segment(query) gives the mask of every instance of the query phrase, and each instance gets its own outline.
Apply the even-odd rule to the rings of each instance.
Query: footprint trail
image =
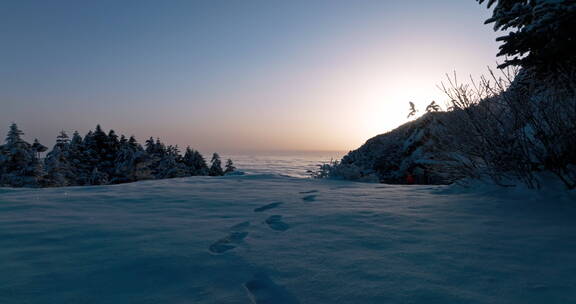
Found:
[[[320,191],[316,190],[311,190],[307,191],[303,191],[299,192],[301,194],[306,194],[317,193]]]
[[[231,232],[226,236],[216,241],[209,246],[209,251],[214,254],[221,254],[226,252],[235,248],[250,234],[246,231],[242,231],[250,227],[250,222],[242,222],[231,227]]]
[[[308,195],[303,197],[302,198],[303,201],[311,202],[316,200],[317,195]]]
[[[277,207],[283,204],[282,202],[274,202],[276,203],[271,203],[254,209],[254,212],[261,212],[276,208]]]
[[[282,215],[273,215],[269,217],[268,217],[265,222],[272,229],[278,231],[285,231],[289,229],[290,225],[286,223],[282,220]]]
[[[256,273],[252,279],[244,284],[244,285],[253,304],[296,304],[300,303],[297,298],[290,293],[287,289],[277,284],[267,275],[263,273]]]

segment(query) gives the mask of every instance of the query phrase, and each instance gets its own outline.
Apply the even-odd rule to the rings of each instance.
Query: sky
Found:
[[[150,136],[159,137],[166,143],[208,151],[308,150],[347,151],[356,148],[369,138],[392,129],[407,121],[408,101],[414,102],[421,112],[433,99],[443,106],[447,100],[436,86],[445,79],[445,74],[455,71],[463,78],[485,74],[488,66],[495,66],[498,43],[491,26],[482,24],[491,12],[473,0],[378,0],[304,0],[300,1],[256,0],[157,1],[147,0],[36,0],[0,1],[0,133],[5,134],[11,122],[16,122],[26,134],[27,139],[39,138],[44,144],[52,145],[59,130],[87,132],[98,124],[126,135],[135,135],[142,142]]]

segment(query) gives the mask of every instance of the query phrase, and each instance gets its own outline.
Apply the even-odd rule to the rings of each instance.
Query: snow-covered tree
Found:
[[[105,174],[101,172],[99,172],[98,168],[94,168],[90,175],[89,180],[89,184],[92,185],[106,185],[109,183],[107,174]]]
[[[159,163],[156,177],[161,179],[166,178],[171,178],[182,177],[187,176],[187,169],[184,164],[182,160],[177,147],[175,146],[168,146],[165,151]]]
[[[499,67],[505,67],[511,65],[519,65],[525,67],[535,67],[539,70],[554,68],[575,63],[576,51],[576,1],[572,0],[477,0],[480,4],[486,3],[489,8],[493,6],[493,14],[485,23],[494,23],[494,29],[507,32],[507,34],[496,39],[503,42],[497,55],[510,57]]]
[[[161,171],[164,170],[161,166],[165,166],[165,164],[160,164],[165,157],[167,152],[165,145],[161,142],[159,138],[155,140],[151,137],[146,141],[146,152],[150,158],[149,167],[153,175],[157,177],[161,175]]]
[[[191,176],[195,175],[194,168],[194,151],[188,146],[182,159],[182,161],[184,164],[186,166],[188,175],[192,175]]]
[[[130,136],[130,138],[128,140],[128,145],[132,148],[138,150],[143,150],[142,146],[139,144],[134,136]]]
[[[212,176],[220,176],[224,175],[224,171],[223,171],[221,162],[220,157],[218,154],[219,153],[213,153],[213,155],[211,161],[211,166],[209,170],[209,175]]]
[[[110,183],[118,183],[131,182],[141,180],[153,179],[149,165],[150,158],[147,154],[139,145],[132,143],[128,140],[122,143],[121,144],[115,162],[115,167],[114,178]]]
[[[195,151],[194,154],[195,163],[194,164],[194,168],[196,175],[208,175],[209,169],[206,161],[204,157],[199,151]]]
[[[85,175],[87,184],[89,184],[88,181],[89,180],[93,170],[96,167],[100,160],[98,150],[97,144],[95,139],[94,132],[90,130],[84,137],[82,142],[81,149],[82,154],[80,158],[82,162],[86,168]]]
[[[203,156],[197,151],[187,148],[184,156],[181,155],[177,146],[166,146],[158,139],[149,138],[146,142],[146,150],[141,146],[133,135],[129,138],[123,135],[117,135],[112,129],[106,134],[99,124],[94,131],[89,131],[83,138],[76,130],[71,140],[63,130],[58,135],[54,146],[42,163],[39,154],[48,150],[35,139],[33,146],[22,139],[23,132],[13,123],[6,137],[6,144],[0,146],[0,185],[19,187],[90,185],[97,185],[123,183],[149,179],[158,179],[212,174],[217,175],[224,175],[219,156],[215,153],[212,159],[212,168],[209,169]],[[230,172],[235,168],[229,159],[226,172]]]
[[[145,143],[145,149],[148,154],[154,154],[156,146],[153,137],[150,137]]]
[[[21,136],[25,133],[19,129],[16,123],[12,123],[10,127],[9,126],[9,131],[7,135],[5,140],[6,144],[11,146],[20,145],[24,143],[26,143],[22,140]]]
[[[90,185],[89,181],[90,175],[95,164],[91,159],[90,155],[86,147],[88,142],[89,144],[92,139],[92,134],[91,130],[85,137],[87,139],[86,143],[84,140],[77,130],[76,132],[75,130],[68,146],[68,153],[67,157],[70,164],[74,173],[74,185]]]
[[[32,145],[32,149],[36,152],[36,156],[39,160],[40,158],[40,154],[47,151],[48,149],[47,147],[41,144],[38,140],[39,139],[35,139]]]
[[[75,145],[77,146],[82,144],[82,138],[78,131],[75,131],[73,134],[72,138],[70,142],[71,145]]]
[[[38,187],[42,185],[44,174],[42,165],[37,156],[38,152],[29,143],[22,139],[23,133],[14,122],[10,127],[5,141],[5,145],[0,146],[0,185],[6,185],[16,187]]]
[[[100,162],[98,168],[102,173],[106,173],[111,180],[114,172],[114,168],[115,166],[114,162],[117,156],[118,151],[119,147],[119,141],[118,137],[115,133],[114,130],[110,130],[107,135],[104,136],[100,148],[100,156],[99,154]]]
[[[228,159],[225,166],[224,174],[229,174],[235,171],[236,169],[236,167],[234,165],[232,160],[230,159]]]
[[[67,134],[64,130],[62,130],[57,137],[56,141],[56,145],[62,149],[63,149],[67,148],[70,142],[69,136]]]
[[[207,175],[209,170],[205,160],[203,156],[199,152],[194,150],[189,147],[187,147],[186,151],[182,159],[182,161],[187,168],[188,174],[193,176],[200,175]]]
[[[47,175],[47,186],[61,187],[63,186],[76,185],[76,176],[74,170],[74,164],[70,162],[67,148],[61,144],[57,143],[52,150],[48,154],[45,160],[45,168]]]

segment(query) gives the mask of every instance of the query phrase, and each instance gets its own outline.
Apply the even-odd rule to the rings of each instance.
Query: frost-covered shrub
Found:
[[[359,167],[354,164],[343,163],[336,161],[330,161],[329,163],[318,165],[319,168],[315,171],[308,171],[312,178],[320,178],[339,179],[355,181],[366,182],[379,182],[379,179],[373,170],[366,170]]]
[[[539,187],[540,183],[537,172],[546,171],[553,173],[570,189],[576,188],[576,69],[576,2],[572,0],[478,0],[479,4],[487,1],[488,7],[493,7],[493,16],[485,22],[494,24],[495,30],[502,30],[508,33],[497,39],[502,42],[498,56],[508,56],[500,68],[516,68],[503,70],[503,77],[498,77],[490,70],[490,78],[481,78],[479,82],[468,84],[459,84],[455,76],[448,79],[449,86],[442,86],[452,103],[453,118],[448,126],[454,141],[451,148],[457,162],[459,171],[465,175],[477,178],[488,177],[502,186],[510,180],[519,179],[531,187]]]
[[[449,126],[454,142],[453,147],[459,156],[462,171],[465,175],[478,178],[487,177],[500,184],[512,179],[520,179],[531,187],[539,187],[540,183],[535,172],[548,171],[554,174],[570,189],[576,188],[576,173],[574,169],[576,162],[576,78],[574,73],[559,72],[549,78],[536,77],[526,69],[517,73],[507,74],[503,77],[496,77],[493,72],[491,79],[483,78],[476,84],[459,84],[455,78],[449,80],[449,87],[443,86],[445,93],[451,98],[454,118]]]

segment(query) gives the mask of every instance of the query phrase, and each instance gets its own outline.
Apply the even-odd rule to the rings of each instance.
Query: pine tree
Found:
[[[47,185],[57,187],[76,185],[76,177],[73,169],[74,165],[69,161],[67,147],[61,143],[57,143],[52,150],[48,154],[45,160],[45,167],[47,175]]]
[[[155,152],[155,142],[153,138],[154,137],[150,137],[147,141],[146,139],[145,146],[146,147],[145,149],[148,154],[154,154]]]
[[[48,186],[52,186],[59,187],[64,186],[77,185],[77,171],[75,167],[76,163],[72,160],[74,153],[71,153],[71,143],[70,139],[64,130],[62,130],[57,137],[55,146],[53,148],[47,155],[44,163],[47,175],[47,180],[46,182]],[[78,137],[74,140],[78,141]]]
[[[529,68],[534,66],[538,70],[549,69],[574,64],[576,55],[576,1],[572,0],[476,0],[481,4],[486,2],[489,8],[494,5],[492,17],[488,19],[485,23],[494,23],[494,31],[502,30],[508,33],[496,40],[502,42],[498,55],[511,57],[498,67],[503,68],[513,64]]]
[[[164,156],[167,153],[167,149],[165,145],[161,142],[159,138],[157,138],[154,147],[154,153],[160,156]]]
[[[106,147],[108,142],[108,138],[107,134],[103,131],[100,125],[97,125],[96,128],[93,133],[94,144],[96,149],[96,152],[100,155],[104,155],[106,152]]]
[[[120,137],[119,141],[119,145],[121,146],[128,143],[128,139],[122,134]]]
[[[103,173],[98,170],[98,168],[94,168],[90,175],[89,180],[89,184],[92,185],[106,185],[109,183],[107,174]]]
[[[142,148],[134,136],[130,136],[129,140],[128,138],[128,143],[130,147],[136,150],[142,150]]]
[[[231,159],[228,159],[226,163],[225,168],[224,174],[229,174],[235,171],[236,169],[236,168],[233,163]]]
[[[56,141],[56,145],[61,149],[67,149],[70,142],[70,140],[68,136],[64,130],[62,130],[57,137]]]
[[[200,175],[200,176],[204,175],[208,175],[209,169],[203,156],[198,151],[194,150],[189,147],[187,147],[184,157],[182,159],[183,163],[187,169],[188,175],[195,176]]]
[[[187,169],[184,164],[178,150],[178,146],[168,146],[165,151],[160,161],[157,176],[157,178],[163,179],[164,178],[170,178],[183,177],[187,176]]]
[[[36,154],[36,156],[39,160],[40,158],[40,153],[46,152],[48,149],[47,147],[41,144],[38,140],[39,139],[35,139],[32,145],[32,148]]]
[[[151,171],[153,176],[157,178],[161,175],[160,163],[165,156],[166,152],[165,146],[161,142],[158,137],[155,141],[151,136],[146,142],[146,152],[150,158],[149,167]]]
[[[213,155],[211,161],[211,166],[209,170],[209,175],[212,176],[220,176],[224,175],[223,169],[222,169],[220,157],[217,153],[213,153]]]
[[[107,174],[110,181],[114,178],[115,163],[113,162],[116,160],[119,149],[120,144],[119,139],[114,130],[110,130],[106,136],[104,144],[104,148],[101,155],[101,163],[99,167],[100,171]]]
[[[84,141],[82,137],[77,130],[75,131],[70,142],[68,149],[68,161],[71,165],[71,169],[73,172],[74,178],[73,185],[89,185],[88,180],[93,168],[91,163],[86,157],[86,149]],[[88,138],[88,142],[90,142],[91,132],[85,136]]]
[[[84,137],[81,145],[82,149],[82,154],[80,158],[85,168],[85,174],[83,177],[85,180],[85,185],[90,185],[89,180],[93,170],[97,165],[100,161],[98,150],[97,141],[96,143],[94,132],[90,130]]]
[[[20,136],[24,135],[23,131],[19,130],[19,129],[16,123],[12,123],[9,129],[9,131],[6,137],[6,144],[10,146],[14,146],[23,144],[24,142]]]
[[[114,130],[110,130],[107,137],[107,143],[108,153],[112,155],[113,156],[118,151],[120,144],[119,138],[116,134]]]
[[[1,168],[0,185],[6,185],[14,187],[38,187],[42,185],[44,177],[44,172],[41,164],[38,158],[38,152],[28,143],[22,139],[23,133],[14,122],[10,127],[5,140],[6,144],[0,147],[0,160]]]
[[[154,179],[149,168],[149,159],[148,155],[137,143],[133,136],[131,139],[124,142],[121,140],[119,151],[115,160],[115,170],[114,174],[115,178],[110,183],[120,183],[131,182],[141,180]]]
[[[209,169],[203,156],[198,152],[188,147],[183,157],[177,146],[166,146],[158,139],[149,138],[146,142],[146,150],[139,144],[133,135],[129,139],[122,135],[118,136],[112,129],[106,134],[98,124],[94,131],[89,131],[83,138],[76,130],[71,140],[64,131],[60,131],[53,149],[49,152],[42,163],[39,157],[40,153],[47,151],[46,147],[40,144],[37,139],[32,146],[22,139],[23,132],[13,123],[6,137],[6,144],[0,146],[0,185],[19,187],[87,185],[101,185],[113,183],[122,183],[148,179],[155,179],[181,177],[195,175],[207,175],[220,176],[224,174],[219,155],[214,152]],[[230,173],[235,169],[231,160],[227,161],[226,172]]]
[[[82,144],[82,138],[77,130],[73,134],[73,136],[70,142],[71,146],[77,146],[77,147]]]
[[[94,180],[100,184],[107,183],[110,179],[109,174],[114,170],[113,162],[115,157],[110,148],[111,144],[107,134],[102,129],[100,125],[98,125],[94,131],[89,131],[85,136],[83,142],[83,157],[85,165],[85,170],[82,171],[85,175],[81,177],[89,185],[93,185]]]
[[[183,157],[182,161],[187,171],[187,175],[192,176],[197,175],[195,174],[194,161],[194,151],[188,146]]]

